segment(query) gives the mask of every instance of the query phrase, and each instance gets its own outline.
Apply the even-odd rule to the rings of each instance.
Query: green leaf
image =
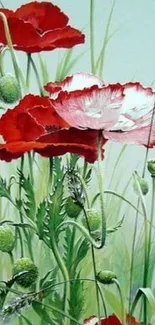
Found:
[[[38,57],[39,55],[39,61],[42,75],[43,85],[47,84],[49,80],[49,74],[47,65],[46,61],[42,59],[41,55],[39,53]]]
[[[39,315],[41,319],[43,318],[45,322],[46,320],[47,324],[55,325],[55,324],[48,314],[45,307],[41,305],[42,304],[37,302],[37,301],[34,301],[32,304],[34,311]]]
[[[33,323],[22,314],[19,315],[25,320],[25,322],[29,325],[33,325]]]
[[[71,292],[71,298],[69,302],[69,308],[70,306],[69,312],[71,316],[77,320],[80,320],[82,313],[84,309],[84,285],[83,281],[73,281],[70,286]],[[78,274],[75,278],[75,279],[79,279],[80,278],[80,274]],[[71,325],[75,325],[76,323],[73,321],[71,321]]]
[[[135,298],[133,302],[131,310],[131,314],[133,314],[134,311],[137,305],[137,304],[142,296],[145,296],[150,306],[151,310],[153,316],[155,316],[155,296],[153,294],[152,290],[149,288],[139,288],[139,289],[136,294]]]
[[[63,210],[64,201],[63,194],[63,186],[62,181],[63,180],[59,179],[56,184],[52,194],[51,193],[50,197],[47,202],[47,216],[44,224],[45,224],[48,231],[48,237],[53,236],[53,233],[62,221],[64,220],[65,214]],[[55,234],[57,237],[58,240],[58,233],[57,235]]]
[[[74,270],[76,270],[76,269],[79,264],[86,256],[88,252],[89,248],[89,244],[87,240],[88,239],[83,239],[82,242],[78,242],[75,247],[75,252],[77,253],[74,253],[74,263],[73,261]]]
[[[47,210],[46,212],[46,201],[44,200],[45,201],[41,202],[37,210],[36,215],[36,223],[38,231],[38,235],[40,239],[43,239],[44,235],[44,222]]]
[[[12,201],[11,195],[10,192],[10,186],[7,186],[6,181],[1,178],[3,177],[0,177],[0,197],[4,197],[11,201]]]
[[[24,175],[19,169],[18,171],[18,175],[19,173],[21,187],[22,187],[25,193],[26,200],[23,201],[24,209],[27,216],[29,218],[32,220],[36,219],[35,218],[36,212],[36,205],[34,192],[33,185],[32,186],[29,176],[27,179]]]
[[[107,229],[107,233],[110,234],[108,233],[112,233],[116,231],[122,226],[125,216],[123,216],[123,217],[113,228],[109,229]]]

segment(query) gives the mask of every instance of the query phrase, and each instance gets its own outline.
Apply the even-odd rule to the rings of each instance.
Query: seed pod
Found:
[[[8,73],[1,78],[0,79],[0,99],[6,103],[13,103],[20,99],[20,89],[16,79],[14,76]]]
[[[21,258],[17,260],[16,260],[13,266],[12,272],[12,276],[15,277],[16,275],[16,283],[25,288],[26,288],[32,285],[37,280],[38,276],[38,269],[36,265],[28,258]],[[22,274],[20,273],[25,272],[27,273]],[[18,276],[19,274],[19,278]]]
[[[14,236],[14,235],[11,228],[7,226],[0,226],[0,250],[4,252],[7,252],[8,253],[12,251],[14,247],[14,241],[15,243]]]
[[[95,209],[89,209],[91,210],[87,210],[87,214],[90,230],[91,232],[95,232],[95,231],[99,230],[99,229],[101,226],[101,217],[99,212]],[[83,218],[82,223],[83,221],[83,225],[87,228],[87,223],[85,218]]]
[[[66,201],[65,205],[65,209],[68,216],[68,217],[73,218],[77,218],[79,215],[82,209],[79,205],[74,202],[71,196],[69,196]]]
[[[149,187],[147,181],[143,178],[136,172],[135,171],[137,178],[138,181],[143,195],[146,195],[148,193],[149,189]],[[135,179],[133,183],[133,188],[136,194],[139,194],[137,183],[136,184]]]
[[[114,272],[107,270],[103,270],[105,271],[101,271],[97,273],[96,277],[97,279],[100,283],[109,285],[114,283],[114,279],[118,279],[117,278]]]
[[[148,170],[153,178],[154,176],[155,178],[155,160],[150,160],[152,161],[148,161],[148,165],[147,166]]]

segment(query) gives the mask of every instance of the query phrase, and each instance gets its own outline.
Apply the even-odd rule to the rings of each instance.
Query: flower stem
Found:
[[[98,320],[98,324],[101,325],[101,322],[100,307],[99,293],[98,286],[98,282],[96,277],[97,273],[96,267],[95,254],[94,248],[92,244],[91,245],[91,250],[92,260],[93,268],[94,276],[95,284],[96,294],[97,308]],[[89,233],[89,234],[91,233],[91,229],[90,228],[87,214],[84,208],[83,209],[83,210],[85,217],[86,222]],[[90,207],[91,206],[87,207],[90,208]]]
[[[144,243],[144,268],[143,283],[143,287],[146,288],[147,282],[148,263],[148,229],[147,212],[146,207],[144,199],[139,182],[135,173],[133,175],[135,182],[136,185],[138,190],[140,202],[141,202],[143,212],[144,216],[144,236],[145,234]],[[143,308],[144,314],[144,325],[147,325],[147,301],[145,296],[144,298],[144,310]]]
[[[26,79],[26,83],[28,90],[30,86],[30,67],[31,61],[30,63],[31,53],[28,53],[27,56],[27,64]]]
[[[64,290],[64,301],[63,299],[64,305],[64,312],[67,313],[68,307],[68,302],[70,299],[70,289],[69,276],[68,271],[64,262],[61,256],[57,246],[55,238],[55,234],[54,233],[51,237],[51,245],[54,256],[61,271],[65,281]],[[67,325],[68,324],[68,320],[65,316],[65,325]]]
[[[115,283],[119,293],[121,303],[122,309],[122,325],[126,325],[126,315],[125,311],[124,300],[121,288],[119,283],[117,279],[113,279],[114,284]]]
[[[42,86],[39,74],[36,66],[34,61],[33,60],[31,55],[29,58],[29,59],[34,71],[38,85],[38,86],[41,96],[44,96],[45,94],[45,92]]]
[[[17,80],[20,91],[21,94],[22,92],[20,83],[20,79],[21,78],[22,83],[24,88],[26,88],[24,77],[18,65],[17,60],[13,47],[11,36],[8,24],[7,19],[4,13],[0,12],[0,16],[2,19],[4,27],[5,35],[7,43],[8,46],[11,54],[12,61],[14,68],[15,75]],[[20,77],[19,79],[19,75]]]
[[[28,158],[29,166],[30,176],[31,184],[33,185],[34,184],[33,169],[33,164],[32,157],[30,152],[28,152]]]
[[[94,0],[90,0],[90,50],[91,66],[91,72],[94,73],[95,73],[95,65],[94,50]]]

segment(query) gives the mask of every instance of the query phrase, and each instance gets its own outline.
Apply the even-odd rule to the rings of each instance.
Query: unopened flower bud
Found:
[[[0,99],[6,103],[13,103],[20,99],[20,89],[17,81],[15,77],[9,73],[0,78]]]
[[[137,178],[137,180],[139,184],[143,195],[146,195],[148,193],[149,189],[147,181],[143,178],[136,172],[135,171]],[[133,188],[136,194],[139,194],[138,187],[136,181],[134,180],[133,184]]]
[[[92,232],[94,232],[98,230],[101,226],[101,217],[99,212],[95,209],[89,209],[88,211],[87,209],[87,214],[90,230]],[[87,223],[85,218],[83,218],[82,223],[83,221],[83,225],[87,228]]]
[[[150,160],[152,161],[148,161],[148,166],[147,164],[148,170],[153,178],[154,176],[155,178],[155,160]]]
[[[105,271],[101,271],[97,273],[96,278],[100,283],[109,285],[114,283],[114,279],[118,279],[117,278],[114,272],[107,270],[103,270]]]
[[[65,205],[65,209],[68,216],[68,217],[72,218],[76,218],[78,217],[80,213],[82,208],[77,204],[74,201],[71,196],[69,196],[66,201]]]
[[[12,276],[15,277],[16,275],[16,283],[21,286],[25,288],[26,288],[32,285],[37,280],[38,276],[38,269],[36,265],[28,258],[21,258],[17,260],[16,260],[13,266],[12,272]],[[23,271],[23,275],[22,273]],[[19,278],[18,276],[19,274]]]
[[[10,227],[6,226],[0,226],[0,250],[4,252],[7,252],[8,253],[12,251],[14,247],[14,241],[15,243],[14,236],[13,232]]]

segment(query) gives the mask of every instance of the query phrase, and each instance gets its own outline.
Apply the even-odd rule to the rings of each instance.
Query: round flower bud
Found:
[[[8,253],[12,251],[14,247],[14,235],[11,228],[7,226],[0,226],[0,250],[4,252],[7,252]]]
[[[155,176],[155,160],[150,160],[152,161],[148,161],[148,165],[147,166],[148,170],[151,174],[152,178],[153,177]]]
[[[10,74],[7,74],[0,78],[0,99],[6,103],[13,103],[20,99],[20,89],[18,84],[17,81],[14,76]]]
[[[90,230],[92,232],[94,232],[98,230],[101,226],[101,217],[99,213],[96,209],[89,209],[87,210],[87,214]],[[83,221],[83,225],[87,228],[87,223],[85,218],[83,218],[82,223]]]
[[[114,283],[114,279],[118,279],[117,278],[114,272],[107,270],[103,270],[105,271],[101,271],[97,273],[96,278],[100,283],[109,285]]]
[[[143,195],[146,195],[148,193],[149,189],[147,181],[143,178],[136,172],[137,178],[138,181]],[[139,193],[137,184],[134,180],[133,184],[133,188],[136,194],[140,194]]]
[[[37,280],[38,276],[38,269],[36,265],[28,258],[21,258],[17,260],[16,260],[13,266],[12,272],[12,276],[14,277],[17,276],[16,281],[17,284],[25,288],[26,288],[32,285]],[[19,274],[19,278],[18,276]]]
[[[68,197],[65,204],[65,208],[67,215],[71,218],[77,218],[79,215],[81,211],[81,207],[73,201],[72,197],[70,197],[72,196]]]

